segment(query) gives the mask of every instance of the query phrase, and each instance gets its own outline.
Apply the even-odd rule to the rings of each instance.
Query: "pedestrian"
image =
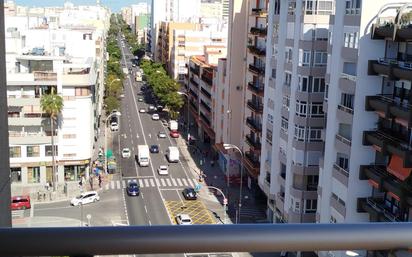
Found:
[[[79,183],[79,187],[81,194],[83,191],[83,181],[81,177]]]
[[[91,189],[92,191],[93,189],[93,178],[91,175],[89,178],[89,182]]]
[[[102,181],[102,177],[100,174],[98,178],[99,184],[100,189],[102,186],[101,187]]]

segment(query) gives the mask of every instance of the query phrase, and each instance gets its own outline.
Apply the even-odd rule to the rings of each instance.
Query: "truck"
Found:
[[[175,120],[170,120],[169,123],[169,127],[170,131],[177,131],[178,129],[178,122]]]
[[[138,151],[137,160],[139,164],[141,167],[145,167],[149,166],[150,158],[149,149],[148,145],[138,145]]]
[[[129,74],[128,69],[126,68],[124,68],[122,69],[124,74],[127,75]]]
[[[166,155],[169,163],[170,162],[179,162],[179,152],[178,147],[174,146],[169,146],[167,150],[166,151]]]

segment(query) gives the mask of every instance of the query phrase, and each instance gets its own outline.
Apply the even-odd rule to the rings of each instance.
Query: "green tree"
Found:
[[[56,176],[55,165],[56,167],[55,160],[55,152],[54,137],[55,133],[54,128],[54,124],[57,120],[58,116],[61,112],[64,106],[63,99],[61,96],[54,93],[54,89],[52,87],[52,90],[50,94],[48,94],[42,95],[40,102],[41,108],[43,112],[47,113],[50,117],[51,134],[52,156],[52,177],[53,189],[55,192],[56,188]]]
[[[109,113],[116,109],[119,109],[120,105],[119,100],[114,96],[107,96],[105,99],[106,112]]]

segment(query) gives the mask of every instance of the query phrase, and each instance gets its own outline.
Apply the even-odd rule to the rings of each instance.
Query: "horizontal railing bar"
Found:
[[[267,224],[221,225],[164,226],[97,227],[43,228],[0,228],[0,256],[61,256],[133,254],[187,253],[212,252],[269,252],[292,251],[323,251],[346,250],[387,250],[410,249],[412,245],[412,223],[370,223],[348,224]]]

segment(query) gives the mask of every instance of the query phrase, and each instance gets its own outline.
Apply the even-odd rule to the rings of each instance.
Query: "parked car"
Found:
[[[119,130],[119,126],[117,122],[112,122],[110,125],[110,126],[111,131],[118,131]]]
[[[149,105],[148,109],[150,110],[148,111],[155,111],[156,109],[153,105]]]
[[[196,191],[192,188],[185,188],[182,192],[183,195],[186,200],[195,200],[197,199],[197,195]]]
[[[159,132],[158,135],[159,138],[166,138],[166,133],[164,132]]]
[[[131,154],[131,152],[129,148],[123,148],[122,151],[122,158],[130,158]]]
[[[128,195],[131,196],[139,196],[140,192],[140,188],[137,182],[135,181],[130,181],[128,184],[128,185],[126,189]]]
[[[192,225],[192,221],[191,217],[187,214],[180,214],[176,216],[176,221],[178,225]]]
[[[152,120],[159,120],[160,119],[159,115],[155,113],[155,114],[152,115]]]
[[[179,138],[180,135],[178,131],[170,131],[170,137],[175,138]]]
[[[30,196],[15,196],[11,198],[11,210],[28,209],[32,208],[31,207],[31,205]]]
[[[160,165],[158,169],[158,174],[161,175],[166,175],[170,174],[168,172],[168,166],[166,165]]]
[[[143,108],[142,107],[139,111],[139,113],[145,113],[147,111]]]
[[[149,147],[151,153],[159,153],[159,149],[158,145],[151,145],[150,148]]]
[[[75,197],[71,200],[70,204],[74,206],[82,205],[99,201],[101,199],[96,191],[87,191],[89,192],[85,192],[76,197]]]

